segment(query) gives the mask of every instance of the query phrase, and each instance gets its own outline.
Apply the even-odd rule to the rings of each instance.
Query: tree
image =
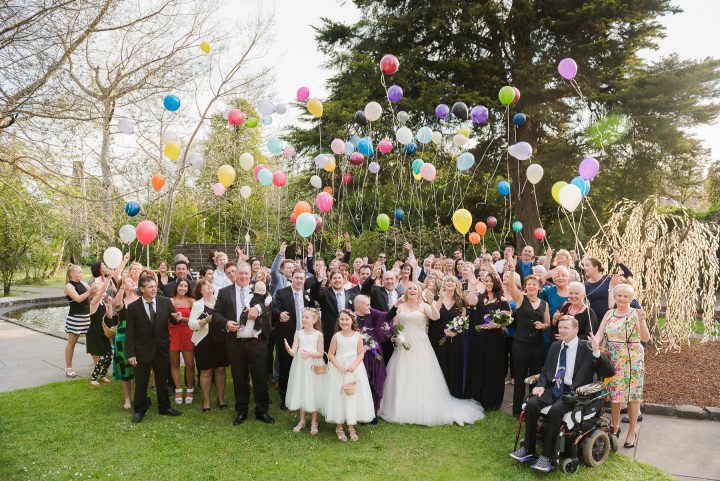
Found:
[[[716,161],[710,165],[705,182],[705,191],[708,201],[711,205],[720,205],[720,161]]]

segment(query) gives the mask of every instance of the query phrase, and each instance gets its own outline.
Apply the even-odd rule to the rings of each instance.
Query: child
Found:
[[[302,313],[301,321],[303,329],[295,333],[292,349],[288,344],[287,340],[284,340],[285,348],[290,356],[294,358],[290,370],[285,402],[289,410],[300,409],[300,421],[292,430],[299,433],[306,425],[305,412],[312,412],[310,435],[318,434],[317,414],[322,405],[324,390],[324,375],[317,375],[312,368],[323,358],[323,334],[319,331],[320,319],[318,311],[311,308],[305,308]]]
[[[365,352],[359,327],[354,312],[343,308],[340,312],[336,327],[336,333],[333,337],[329,348],[328,357],[330,361],[328,368],[326,384],[326,399],[324,407],[324,413],[327,422],[333,422],[337,424],[336,433],[339,440],[345,442],[347,438],[343,429],[343,423],[347,422],[349,436],[352,441],[359,440],[354,428],[356,422],[370,422],[375,416],[374,406],[368,378],[363,361]],[[342,388],[343,384],[356,381],[358,385],[357,393],[347,395]]]
[[[263,304],[268,307],[272,301],[272,297],[267,294],[266,283],[259,281],[255,283],[253,290],[253,296],[249,303],[248,308],[251,308],[259,304]],[[244,326],[247,321],[247,312],[242,312],[240,319],[240,325]],[[271,309],[263,309],[263,316],[269,315]],[[253,337],[257,338],[260,333],[259,331],[253,331]],[[265,333],[266,336],[269,336],[269,333]]]

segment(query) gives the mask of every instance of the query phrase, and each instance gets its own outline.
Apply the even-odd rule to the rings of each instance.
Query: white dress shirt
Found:
[[[335,297],[338,308],[338,312],[345,308],[345,291],[343,290],[337,291],[333,288],[333,293]]]
[[[386,290],[387,295],[388,293],[388,310],[392,308],[397,300],[398,299],[398,295],[397,291],[394,289],[392,291],[388,291]]]
[[[223,270],[216,268],[213,275],[213,281],[214,293],[225,287],[230,285],[232,283]]]
[[[152,321],[152,318],[149,307],[149,304],[152,304],[153,310],[157,315],[157,307],[156,300],[155,296],[151,301],[147,301],[144,297],[142,297],[143,305],[146,313],[149,319]]]
[[[236,304],[237,308],[236,317],[237,315],[236,322],[240,325],[240,319],[243,312],[249,304],[252,297],[252,292],[249,286],[241,287],[237,285],[235,287]],[[243,329],[238,329],[236,337],[241,338],[247,338],[252,337],[255,321],[248,319]]]

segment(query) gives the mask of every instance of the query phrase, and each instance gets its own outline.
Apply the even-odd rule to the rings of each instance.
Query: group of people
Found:
[[[166,261],[153,272],[126,257],[115,270],[99,262],[92,265],[92,281],[85,283],[80,266],[68,266],[65,291],[71,305],[68,317],[67,375],[73,377],[72,355],[78,335],[87,335],[87,349],[97,362],[89,383],[96,387],[111,381],[106,376],[112,361],[114,379],[123,382],[126,409],[134,408],[134,422],[140,422],[151,403],[146,390],[153,371],[160,415],[180,415],[171,405],[167,385],[174,386],[176,404],[192,404],[197,367],[204,412],[211,409],[211,385],[215,383],[218,407],[224,408],[226,367],[231,367],[235,402],[235,426],[247,420],[251,379],[256,418],[270,424],[268,382],[277,382],[282,409],[300,410],[296,433],[304,429],[310,416],[310,434],[318,434],[318,414],[335,425],[339,440],[357,440],[356,424],[377,422],[378,416],[389,422],[427,425],[472,423],[483,418],[483,411],[501,408],[506,383],[513,383],[513,414],[519,416],[527,396],[524,379],[532,374],[549,373],[531,393],[537,401],[528,402],[525,410],[558,402],[549,386],[560,379],[560,392],[588,379],[585,364],[572,366],[572,359],[586,359],[590,368],[610,378],[613,426],[618,434],[621,410],[626,403],[630,421],[625,446],[634,445],[643,381],[643,343],[650,339],[645,316],[636,299],[632,274],[615,254],[616,274],[604,274],[602,262],[592,257],[579,260],[574,252],[561,250],[536,257],[532,247],[527,245],[518,257],[510,245],[503,252],[483,253],[472,261],[465,260],[462,251],[456,250],[451,258],[429,255],[419,262],[410,244],[405,242],[406,258],[390,265],[384,252],[371,262],[366,256],[353,258],[348,236],[344,251],[338,249],[330,262],[315,256],[310,244],[304,258],[288,259],[284,242],[269,268],[236,248],[236,261],[223,252],[214,252],[195,277],[190,273],[188,260],[181,255],[175,257],[172,274]],[[532,443],[526,443],[526,452],[512,453],[520,461],[535,455]],[[601,343],[608,353],[612,371],[597,356]],[[115,332],[112,344],[105,335],[110,325]],[[180,358],[185,364],[185,377],[181,379]],[[555,375],[562,366],[564,378]],[[545,467],[542,455],[536,464]]]

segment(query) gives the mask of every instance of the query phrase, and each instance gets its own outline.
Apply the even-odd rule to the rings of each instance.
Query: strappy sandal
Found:
[[[194,388],[189,388],[186,390],[185,403],[186,404],[192,404],[193,400],[193,398]]]
[[[359,439],[356,432],[355,432],[354,428],[349,428],[348,431],[350,438],[350,440],[354,442],[359,440],[357,439]]]
[[[183,389],[175,389],[175,400],[176,404],[180,405],[183,404],[183,399],[182,392],[183,394]]]
[[[77,377],[77,373],[75,372],[73,368],[65,368],[65,373],[66,377],[70,378],[74,378]]]
[[[94,387],[97,388],[101,386],[100,382],[94,379],[93,379],[89,381],[89,384]]]
[[[104,376],[100,378],[100,382],[107,384],[110,384],[111,382],[111,380],[106,376]]]
[[[310,435],[314,435],[313,436],[318,434],[318,423],[316,422],[311,422],[310,433]]]
[[[293,429],[293,432],[297,433],[301,431],[305,426],[306,425],[306,421],[305,420],[301,420]]]
[[[347,438],[344,431],[342,427],[338,427],[335,431],[337,436],[340,441],[345,442],[347,441]]]

